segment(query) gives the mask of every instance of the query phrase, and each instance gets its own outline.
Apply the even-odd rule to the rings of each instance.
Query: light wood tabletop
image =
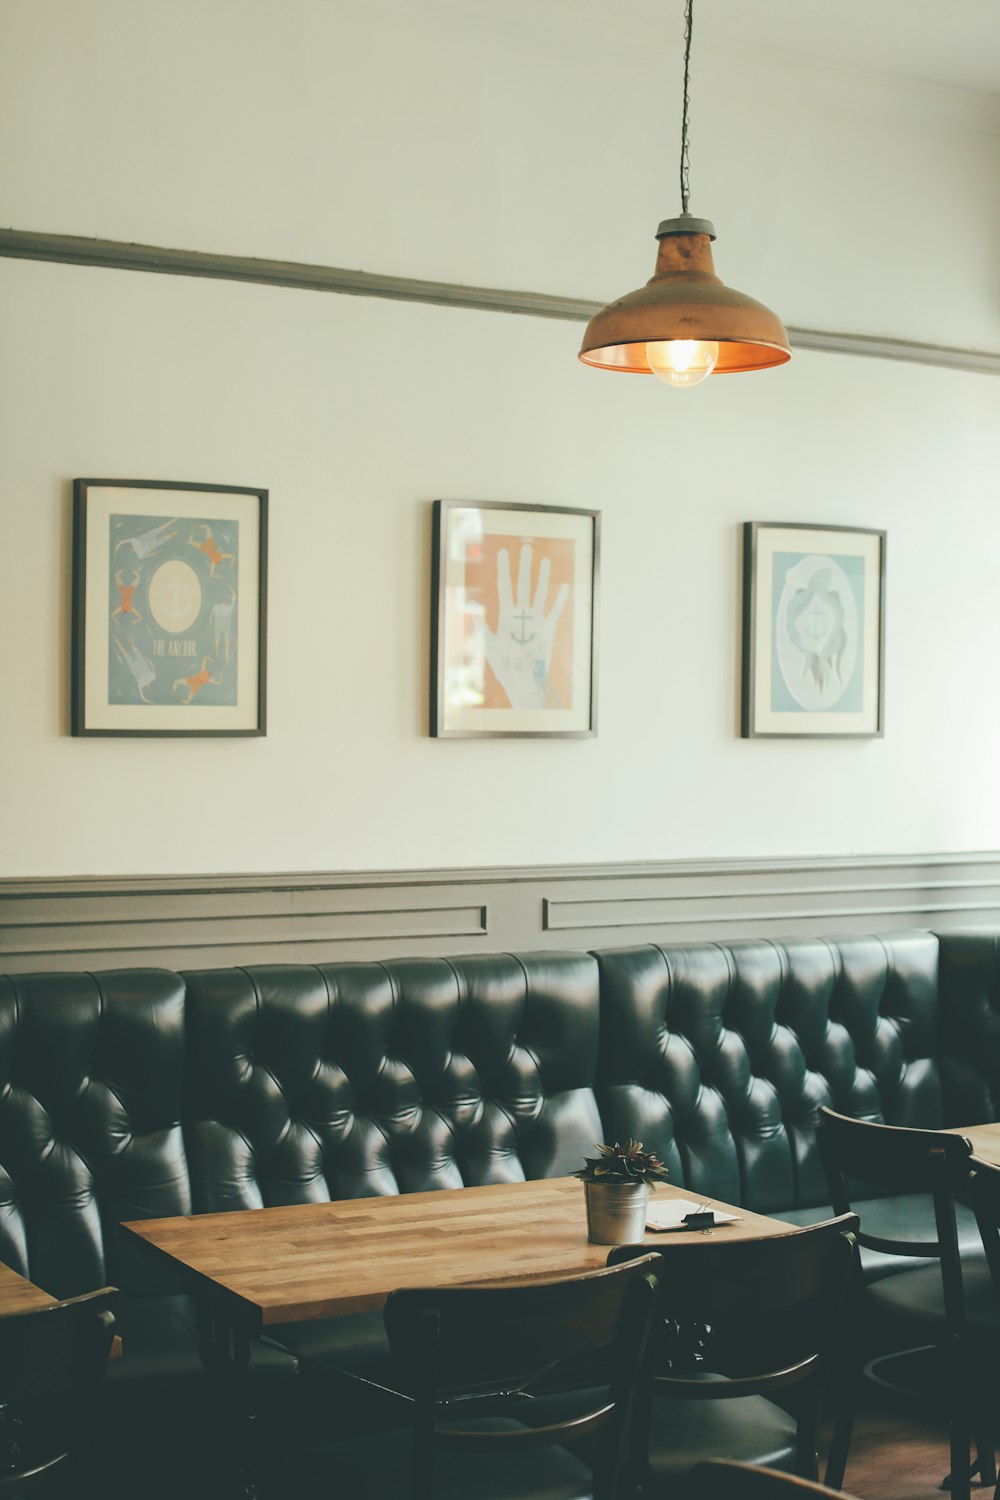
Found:
[[[1000,1166],[1000,1123],[990,1123],[967,1127],[951,1127],[948,1132],[964,1136],[972,1143],[974,1155],[981,1160],[990,1164]]]
[[[582,1183],[566,1178],[133,1222],[123,1225],[123,1231],[182,1274],[191,1290],[207,1295],[231,1321],[252,1333],[276,1324],[378,1309],[394,1288],[495,1282],[576,1274],[604,1266],[611,1247],[588,1243]],[[709,1199],[710,1206],[739,1215],[738,1220],[712,1231],[721,1239],[763,1238],[791,1231],[794,1226]],[[699,1230],[646,1235],[647,1245],[698,1240]],[[651,1206],[664,1197],[693,1197],[689,1191],[664,1185],[651,1194]]]
[[[31,1311],[53,1305],[57,1300],[4,1264],[0,1262],[0,1317]]]
[[[0,1318],[13,1314],[29,1312],[55,1305],[58,1300],[4,1264],[0,1262]],[[112,1341],[109,1358],[120,1358],[122,1353],[122,1339],[116,1334]]]

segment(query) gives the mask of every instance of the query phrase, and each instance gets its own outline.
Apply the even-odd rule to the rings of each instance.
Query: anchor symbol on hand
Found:
[[[500,547],[497,554],[496,633],[491,632],[483,616],[480,627],[486,662],[512,709],[541,710],[563,706],[550,674],[559,621],[570,596],[570,583],[560,582],[551,601],[550,582],[553,561],[544,543],[535,586],[532,591],[532,562],[534,547],[532,539],[502,538],[509,544]],[[510,545],[519,544],[516,596],[512,579]]]
[[[518,644],[524,646],[534,640],[535,636],[534,632],[529,635],[524,633],[527,622],[533,619],[533,616],[522,610],[515,618],[520,624],[522,635],[517,635],[511,632],[512,639]]]

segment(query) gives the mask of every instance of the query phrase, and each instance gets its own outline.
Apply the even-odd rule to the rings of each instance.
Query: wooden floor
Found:
[[[863,1500],[942,1500],[947,1493],[940,1488],[949,1468],[948,1427],[945,1419],[933,1411],[921,1414],[875,1406],[858,1415],[844,1482],[844,1491]],[[982,1487],[973,1483],[972,1500],[993,1500],[993,1486]]]
[[[881,1412],[867,1412],[858,1416],[844,1483],[844,1491],[863,1500],[942,1500],[941,1484],[949,1468],[947,1423],[935,1415],[918,1416]],[[972,1494],[993,1500],[989,1491],[975,1489]]]

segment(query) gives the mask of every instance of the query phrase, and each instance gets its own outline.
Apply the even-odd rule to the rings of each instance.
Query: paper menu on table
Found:
[[[683,1222],[686,1216],[704,1209],[704,1200],[672,1199],[659,1204],[651,1204],[647,1211],[646,1228],[652,1230],[679,1230],[687,1227]],[[718,1225],[735,1222],[739,1216],[714,1209],[714,1223]]]

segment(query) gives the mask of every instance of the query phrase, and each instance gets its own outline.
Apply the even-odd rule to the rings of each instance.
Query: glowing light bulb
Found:
[[[676,388],[693,386],[705,380],[715,369],[719,352],[719,345],[716,341],[668,340],[646,343],[646,356],[653,374],[663,383]]]

